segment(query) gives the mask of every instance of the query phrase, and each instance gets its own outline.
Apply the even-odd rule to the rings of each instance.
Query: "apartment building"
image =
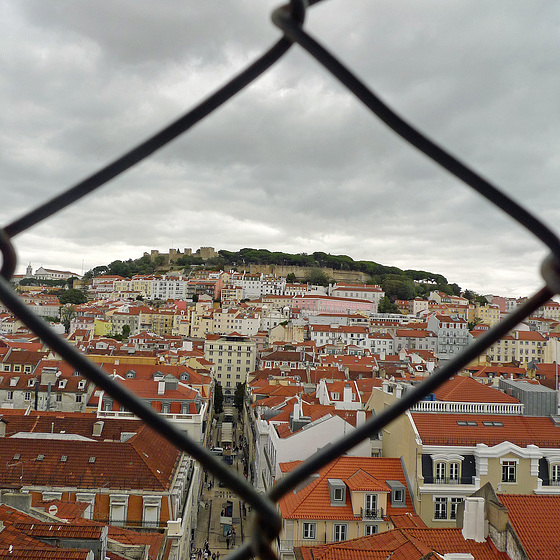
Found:
[[[543,361],[545,357],[545,348],[547,344],[547,337],[540,333],[533,331],[515,330],[510,334],[501,338],[486,351],[486,356],[489,361],[493,361],[507,363],[516,361],[522,364],[527,364],[532,361]]]
[[[471,337],[468,330],[468,324],[466,320],[462,318],[455,318],[435,313],[428,318],[427,325],[428,329],[436,334],[438,340],[437,351],[437,357],[441,360],[448,360],[459,354],[471,341]]]
[[[234,332],[227,335],[209,335],[204,344],[204,358],[215,365],[214,378],[223,387],[224,395],[232,395],[238,384],[246,383],[248,374],[256,370],[256,342],[250,338]]]

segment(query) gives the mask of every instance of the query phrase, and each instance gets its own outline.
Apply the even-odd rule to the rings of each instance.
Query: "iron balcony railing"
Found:
[[[384,511],[383,508],[361,508],[361,518],[364,520],[376,520],[383,519],[384,515]]]
[[[281,38],[250,65],[211,95],[175,121],[78,183],[13,220],[0,230],[0,249],[2,256],[0,275],[0,302],[55,352],[113,398],[203,465],[204,469],[222,481],[256,512],[254,536],[231,554],[230,559],[235,560],[257,556],[267,560],[278,559],[273,545],[280,533],[282,522],[275,503],[315,472],[365,439],[378,432],[416,403],[424,399],[443,383],[486,350],[560,291],[560,240],[554,232],[522,206],[405,121],[384,103],[346,67],[304,30],[306,11],[322,0],[293,0],[273,11],[272,21],[282,32]],[[274,65],[295,44],[307,51],[322,67],[333,75],[361,103],[404,140],[468,186],[539,239],[550,253],[540,266],[544,286],[499,323],[487,331],[402,398],[341,439],[317,452],[269,489],[266,495],[261,494],[246,480],[154,411],[145,403],[113,380],[95,364],[51,330],[47,324],[27,307],[9,284],[17,265],[15,242],[17,237],[92,192],[151,155],[207,117]],[[335,9],[335,4],[331,3],[325,9]]]
[[[469,476],[465,477],[454,478],[446,477],[424,477],[424,484],[459,485],[470,485],[474,484],[474,476]]]

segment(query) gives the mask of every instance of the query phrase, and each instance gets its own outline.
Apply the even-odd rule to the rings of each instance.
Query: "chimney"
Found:
[[[356,428],[357,428],[362,425],[365,424],[366,418],[366,414],[364,410],[357,410],[356,413]]]
[[[165,389],[166,385],[165,381],[158,381],[158,395],[162,395],[165,393]]]
[[[293,412],[293,417],[292,415],[293,420],[297,421],[299,420],[302,413],[301,400],[299,396],[300,395],[296,396],[297,401],[294,405]]]
[[[5,437],[6,433],[6,427],[7,423],[4,419],[0,418],[0,437]]]
[[[485,510],[485,500],[481,497],[466,497],[465,502],[463,524],[462,535],[467,540],[473,540],[476,542],[484,542],[486,535]]]
[[[343,391],[343,402],[348,403],[352,402],[352,389],[349,384],[345,384]]]

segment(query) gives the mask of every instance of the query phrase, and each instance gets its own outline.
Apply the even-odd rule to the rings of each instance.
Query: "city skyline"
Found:
[[[322,251],[399,267],[437,272],[464,288],[511,297],[529,295],[543,284],[538,270],[547,251],[533,237],[394,136],[297,45],[279,63],[221,109],[153,157],[55,217],[13,239],[22,273],[28,263],[82,272],[117,259],[139,258],[145,250],[212,245],[218,249],[262,248],[292,253]],[[2,226],[82,179],[197,104],[258,57],[281,36],[269,19],[275,2],[206,3],[195,10],[171,0],[154,7],[128,2],[64,5],[32,2],[4,2],[1,39],[2,91],[0,170],[3,184]],[[310,8],[305,27],[393,108],[552,227],[559,222],[556,145],[560,122],[556,108],[560,82],[552,68],[560,40],[555,30],[559,7],[549,1],[516,6],[463,1],[452,4],[403,2],[372,7],[370,2],[357,1],[349,11],[333,0]]]

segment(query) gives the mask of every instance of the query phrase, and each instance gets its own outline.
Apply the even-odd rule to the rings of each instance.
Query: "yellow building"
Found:
[[[112,334],[112,325],[111,321],[104,320],[95,318],[94,321],[94,336],[106,336]]]
[[[392,529],[391,516],[414,513],[406,482],[406,477],[400,459],[344,456],[338,458],[311,477],[306,485],[281,498],[278,504],[283,518],[283,528],[278,542],[280,559],[294,559],[293,547],[330,543],[374,534]],[[280,465],[284,471],[294,467],[295,463],[285,463]]]
[[[549,417],[532,417],[513,414],[513,404],[502,403],[503,414],[479,414],[472,412],[453,413],[437,412],[408,412],[384,428],[382,435],[383,457],[401,457],[408,473],[416,511],[427,525],[433,527],[452,527],[456,525],[457,508],[464,499],[489,482],[501,493],[522,494],[549,494],[560,495],[560,427]],[[380,410],[392,403],[398,394],[374,390],[368,405]],[[442,409],[444,404],[470,410],[476,404],[429,401],[423,401],[427,405]],[[490,409],[499,406],[494,403],[477,403]]]
[[[476,307],[474,314],[474,318],[480,322],[488,325],[492,327],[500,322],[501,316],[501,312],[499,306],[495,304],[487,304],[482,306]]]

